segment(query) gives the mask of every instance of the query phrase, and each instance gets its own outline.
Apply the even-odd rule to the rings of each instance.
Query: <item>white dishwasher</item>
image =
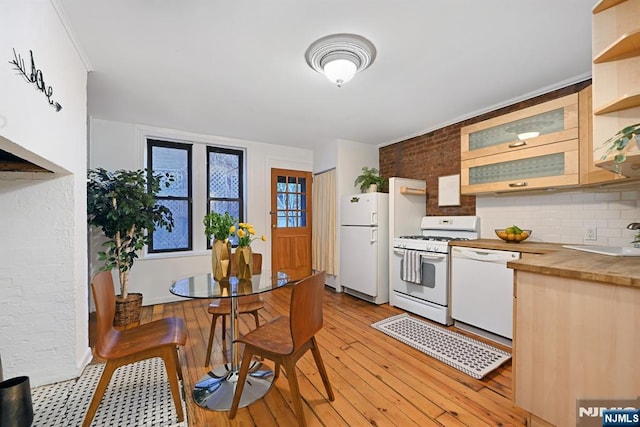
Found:
[[[451,250],[451,294],[452,316],[457,326],[464,330],[466,325],[479,329],[512,340],[513,293],[513,270],[507,267],[506,262],[521,258],[519,252],[453,246]]]

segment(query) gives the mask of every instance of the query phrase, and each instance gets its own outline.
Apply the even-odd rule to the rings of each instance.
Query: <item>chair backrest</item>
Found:
[[[262,253],[252,253],[253,257],[253,274],[260,274],[262,271]],[[235,275],[237,272],[237,264],[235,258],[236,254],[232,253],[230,256],[231,270],[231,276]]]
[[[112,276],[110,271],[101,271],[92,278],[91,285],[94,301],[96,307],[97,327],[98,331],[96,345],[96,351],[99,355],[104,354],[103,350],[105,345],[113,340],[113,336],[118,334],[113,325],[115,314],[115,293]]]
[[[325,278],[325,272],[321,271],[298,282],[293,287],[290,306],[290,327],[293,340],[294,350],[298,348],[306,342],[318,332],[323,327],[323,310],[322,312]]]

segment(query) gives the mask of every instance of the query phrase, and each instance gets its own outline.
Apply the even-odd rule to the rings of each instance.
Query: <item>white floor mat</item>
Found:
[[[510,359],[511,355],[505,351],[466,336],[412,317],[405,313],[382,320],[372,324],[371,326],[390,336],[475,378],[480,379]]]

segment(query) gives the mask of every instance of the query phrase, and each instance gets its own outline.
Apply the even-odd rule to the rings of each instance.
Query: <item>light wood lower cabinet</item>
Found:
[[[559,426],[576,426],[577,411],[576,401],[581,398],[604,399],[634,399],[640,395],[640,288],[614,285],[559,277],[516,270],[514,296],[513,387],[515,404],[548,423]]]

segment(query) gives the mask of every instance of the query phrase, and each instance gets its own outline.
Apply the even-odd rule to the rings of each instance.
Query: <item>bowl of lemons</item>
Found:
[[[527,239],[531,235],[532,231],[530,230],[525,230],[515,225],[513,225],[504,229],[495,229],[496,235],[501,239],[509,243],[518,243]]]

